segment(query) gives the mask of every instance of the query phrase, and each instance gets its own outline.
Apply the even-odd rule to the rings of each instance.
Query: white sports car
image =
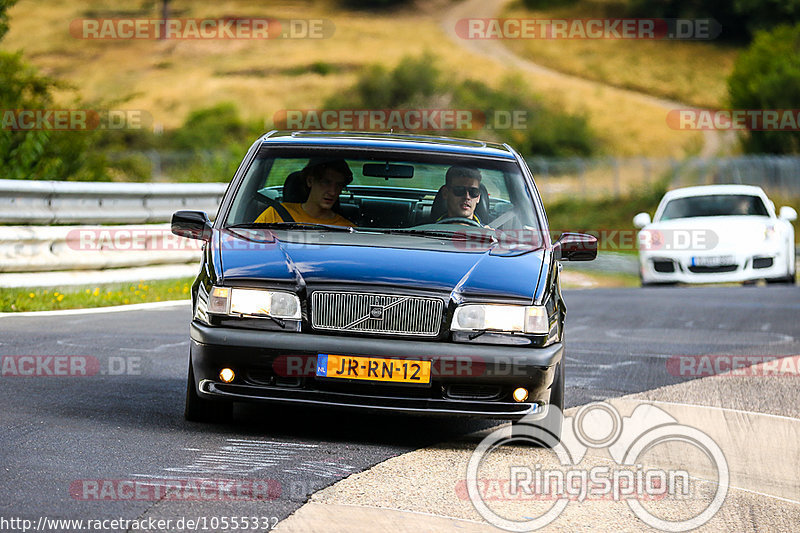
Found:
[[[652,223],[648,213],[640,213],[633,218],[634,225],[641,230],[638,235],[641,285],[685,283],[748,282],[764,279],[770,282],[795,283],[796,271],[794,229],[791,222],[797,219],[797,210],[787,206],[782,207],[776,217],[774,204],[760,187],[741,185],[711,185],[677,189],[667,192],[659,204]]]

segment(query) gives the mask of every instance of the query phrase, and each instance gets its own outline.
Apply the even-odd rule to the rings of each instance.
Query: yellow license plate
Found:
[[[430,361],[422,361],[328,354],[318,354],[316,373],[317,377],[337,378],[376,381],[424,384],[430,384],[431,366]]]

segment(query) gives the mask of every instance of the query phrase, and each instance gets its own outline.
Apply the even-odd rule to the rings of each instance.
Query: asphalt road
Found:
[[[40,517],[85,519],[172,519],[189,519],[241,516],[266,518],[272,523],[289,515],[317,490],[396,455],[437,442],[455,440],[463,435],[488,426],[492,422],[358,414],[238,405],[233,423],[221,426],[186,423],[182,417],[187,363],[189,305],[161,309],[58,316],[0,316],[0,354],[3,358],[0,452],[0,519],[27,518],[37,523]],[[567,407],[689,380],[668,371],[667,361],[673,356],[709,354],[800,355],[800,287],[727,287],[564,291],[568,307],[567,342]],[[91,376],[60,376],[16,377],[8,374],[23,367],[20,356],[75,356],[70,361],[89,365]],[[211,496],[182,491],[166,496],[156,486],[186,480],[239,480],[237,487],[246,487],[237,500],[212,501]],[[155,489],[130,500],[122,487],[133,482]],[[270,488],[255,498],[246,489],[252,480]],[[42,374],[59,363],[39,358]],[[747,398],[749,408],[758,411],[759,398]]]

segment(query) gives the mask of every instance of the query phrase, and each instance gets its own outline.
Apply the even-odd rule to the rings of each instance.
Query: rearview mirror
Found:
[[[791,222],[797,219],[797,213],[795,209],[789,206],[784,206],[780,208],[779,214],[779,218],[786,220]]]
[[[171,230],[173,234],[183,237],[202,240],[207,242],[211,240],[212,226],[208,215],[202,211],[196,211],[182,210],[173,214],[171,222]]]
[[[388,163],[365,163],[362,168],[362,175],[370,177],[397,178],[409,179],[413,177],[414,173],[414,167],[410,165],[391,164],[387,162]]]
[[[597,239],[593,236],[587,234],[577,233],[564,233],[560,237],[554,244],[554,252],[557,260],[566,261],[590,261],[595,259],[597,255]]]
[[[636,215],[633,219],[633,224],[635,227],[640,229],[651,223],[651,219],[649,214],[645,212],[641,212]]]

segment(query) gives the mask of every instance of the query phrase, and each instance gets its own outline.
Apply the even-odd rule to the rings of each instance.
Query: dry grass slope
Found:
[[[447,38],[438,24],[438,13],[429,9],[413,9],[387,14],[348,12],[334,8],[333,1],[289,1],[259,5],[243,0],[172,0],[171,5],[180,17],[250,16],[284,18],[325,18],[335,23],[335,35],[329,39],[263,40],[169,40],[83,40],[70,37],[69,22],[82,17],[112,17],[121,10],[118,3],[108,0],[65,1],[53,0],[23,0],[11,9],[11,30],[2,45],[9,50],[23,49],[27,57],[42,70],[74,85],[85,100],[119,108],[145,110],[153,116],[154,122],[168,128],[179,126],[190,111],[227,101],[235,102],[245,118],[269,123],[279,110],[316,108],[330,95],[352,84],[364,66],[378,62],[393,67],[402,57],[430,51],[440,58],[440,67],[456,76],[474,78],[496,86],[512,70],[491,59],[477,56]],[[698,149],[700,142],[698,134],[667,129],[663,110],[655,106],[633,104],[614,90],[591,89],[526,73],[522,75],[532,90],[544,95],[548,102],[571,112],[585,112],[602,139],[604,151],[617,155],[680,156]],[[320,63],[342,66],[326,74],[315,72],[313,66]],[[76,94],[65,90],[61,95],[63,105],[68,105]],[[157,17],[156,7],[135,16]]]
[[[518,54],[549,68],[616,86],[635,90],[701,107],[717,108],[724,107],[727,95],[726,79],[741,48],[713,42],[665,40],[586,39],[536,40],[509,39],[505,43]],[[583,1],[569,8],[546,11],[530,11],[514,3],[504,11],[502,17],[513,18],[555,19],[590,18],[593,4],[601,18],[603,1],[595,2]]]

